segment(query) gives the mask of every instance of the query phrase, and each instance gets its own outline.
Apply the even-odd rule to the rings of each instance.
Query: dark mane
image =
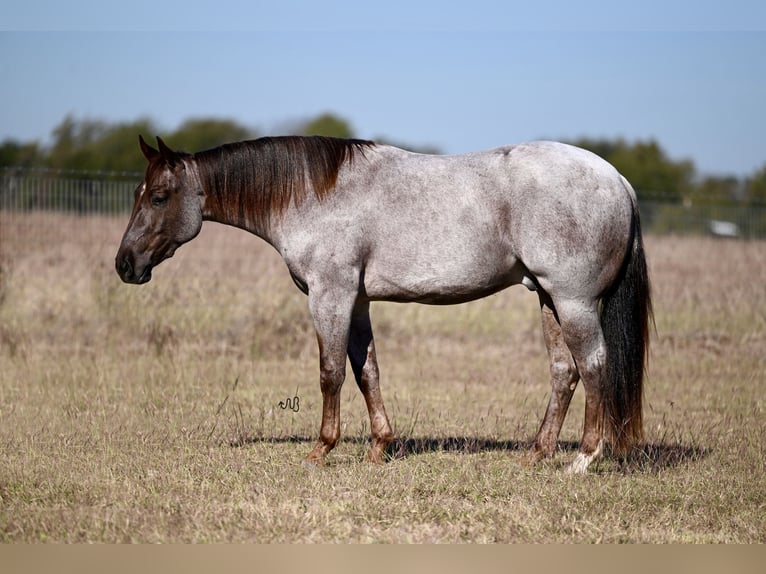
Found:
[[[346,161],[352,162],[357,153],[364,153],[365,149],[374,145],[372,141],[314,136],[286,136],[282,137],[269,137],[229,144],[194,154],[203,188],[207,195],[205,210],[212,218],[265,225],[270,216],[282,214],[291,204],[298,206],[311,190],[321,200],[333,190],[340,169]]]

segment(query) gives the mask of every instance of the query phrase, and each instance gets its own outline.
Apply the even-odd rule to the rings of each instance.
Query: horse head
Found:
[[[172,256],[178,247],[196,237],[201,228],[204,193],[200,185],[190,155],[172,150],[158,137],[158,149],[151,148],[139,135],[140,148],[148,162],[143,182],[136,188],[134,207],[116,257],[116,270],[122,280],[128,283],[142,284],[150,280],[153,267]]]

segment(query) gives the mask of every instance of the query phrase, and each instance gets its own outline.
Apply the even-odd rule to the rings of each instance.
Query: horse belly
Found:
[[[426,253],[422,248],[403,251],[394,249],[389,256],[379,256],[371,258],[365,267],[364,280],[364,291],[370,300],[381,300],[435,304],[455,304],[482,298],[523,280],[526,269],[508,253],[502,254],[492,253],[496,249],[473,252],[453,253]]]

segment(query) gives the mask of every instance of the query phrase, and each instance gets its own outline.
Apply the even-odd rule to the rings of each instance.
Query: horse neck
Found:
[[[346,140],[316,136],[312,137],[287,136],[226,145],[195,156],[201,184],[206,194],[205,212],[202,217],[248,230],[268,240],[273,230],[286,211],[299,205],[312,196],[320,201],[333,192],[340,170],[354,159],[355,154],[364,154],[374,143],[361,140]]]
[[[272,207],[268,190],[263,190],[262,178],[255,177],[251,166],[244,162],[240,163],[222,160],[217,165],[211,164],[208,158],[203,166],[201,161],[196,162],[198,178],[205,195],[205,202],[203,210],[203,219],[239,228],[269,240],[272,226]]]

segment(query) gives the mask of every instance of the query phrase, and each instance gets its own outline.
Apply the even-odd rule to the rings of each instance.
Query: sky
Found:
[[[468,2],[393,0],[371,2],[289,0],[196,2],[134,0],[130,2],[25,0],[4,5],[0,19],[0,140],[49,142],[52,130],[67,116],[118,122],[148,117],[169,132],[191,117],[231,118],[264,134],[282,133],[293,123],[330,111],[350,121],[356,136],[435,146],[446,153],[459,153],[532,139],[623,138],[629,141],[656,139],[673,159],[691,159],[702,174],[747,176],[766,164],[766,4],[762,0],[605,2],[592,0],[526,2],[479,0]]]

